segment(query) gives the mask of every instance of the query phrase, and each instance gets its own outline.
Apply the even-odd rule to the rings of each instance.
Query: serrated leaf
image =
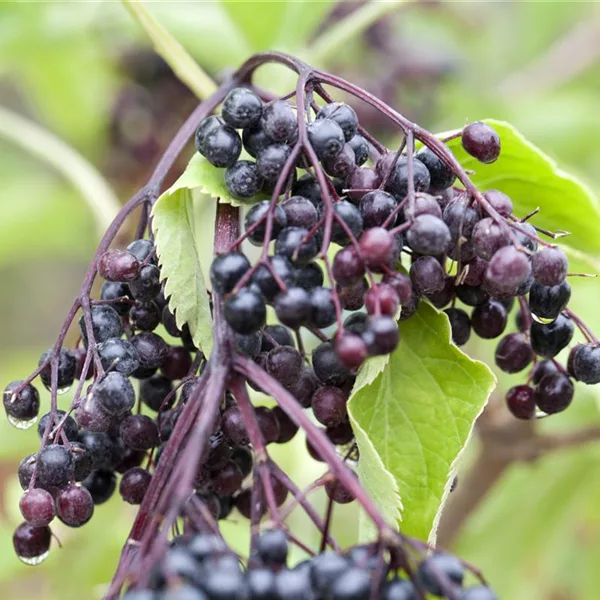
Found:
[[[484,121],[495,129],[501,138],[501,151],[499,159],[490,165],[482,164],[465,152],[459,138],[449,141],[448,146],[465,169],[473,170],[472,180],[481,190],[498,189],[509,195],[513,201],[516,215],[522,216],[539,207],[540,211],[533,219],[533,223],[551,231],[559,229],[572,233],[565,239],[566,245],[584,252],[600,254],[600,238],[597,234],[600,224],[600,206],[592,191],[581,181],[559,169],[555,161],[530,142],[509,123],[488,119]]]
[[[153,209],[153,226],[162,279],[166,279],[165,294],[169,299],[169,307],[175,315],[178,328],[187,323],[195,345],[208,356],[212,349],[212,322],[208,295],[202,271],[194,230],[194,220],[192,208],[192,193],[183,177],[177,182],[158,199]]]
[[[234,206],[243,206],[268,197],[263,194],[258,194],[249,201],[243,202],[236,199],[229,193],[224,180],[225,170],[213,166],[206,158],[199,154],[195,153],[176,185],[182,186],[194,189],[215,199],[218,198],[221,203],[230,204]]]
[[[436,524],[454,473],[456,462],[467,442],[475,420],[482,410],[495,384],[495,378],[487,366],[468,357],[450,342],[450,327],[447,317],[427,303],[423,303],[418,311],[409,319],[400,323],[401,342],[380,374],[370,383],[363,382],[354,388],[348,407],[352,425],[358,433],[357,440],[361,456],[367,456],[369,473],[361,469],[361,480],[384,514],[389,516],[396,510],[401,512],[400,526],[403,533],[422,539],[435,540]],[[397,499],[390,493],[384,494],[376,487],[391,476],[399,491]],[[396,506],[384,504],[394,501]]]

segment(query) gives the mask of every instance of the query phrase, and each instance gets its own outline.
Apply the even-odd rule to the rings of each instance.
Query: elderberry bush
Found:
[[[211,302],[201,293],[195,304],[207,303],[214,348],[205,355],[169,288],[170,277],[149,219],[158,190],[177,154],[170,148],[146,186],[128,202],[105,236],[55,345],[43,355],[34,374],[7,386],[2,399],[10,422],[23,429],[35,424],[40,410],[39,381],[50,391],[51,405],[38,422],[39,451],[24,458],[17,473],[24,493],[19,504],[24,520],[13,536],[15,551],[27,564],[39,563],[47,555],[56,518],[71,527],[82,527],[117,490],[124,502],[140,507],[106,597],[135,599],[346,600],[436,597],[486,600],[496,597],[459,559],[406,536],[385,521],[357,477],[355,468],[361,459],[348,413],[348,401],[359,369],[373,357],[402,351],[401,322],[412,318],[423,301],[446,311],[454,343],[462,347],[472,335],[497,340],[496,361],[499,370],[526,374],[526,382],[508,391],[506,402],[515,417],[527,419],[564,410],[572,401],[575,382],[600,383],[600,349],[594,336],[569,308],[568,262],[561,249],[539,237],[536,228],[513,213],[512,200],[499,190],[477,190],[443,141],[397,117],[406,137],[399,151],[389,150],[362,128],[351,106],[333,101],[321,86],[340,82],[290,57],[260,55],[255,60],[292,62],[300,79],[298,94],[274,99],[244,85],[255,67],[251,59],[184,123],[174,141],[194,137],[196,149],[222,177],[229,195],[242,204],[243,211],[218,203],[214,255],[210,264]],[[357,501],[379,534],[374,544],[342,550],[330,531],[334,506]],[[322,476],[302,491],[269,454],[273,445],[287,444],[301,432],[306,437],[306,455],[324,464]],[[461,131],[463,149],[482,163],[494,162],[501,153],[501,139],[490,126],[476,121]],[[237,520],[250,527],[251,545],[244,557],[235,556],[219,536],[219,521]],[[321,548],[307,548],[285,521],[292,509],[303,510],[322,538]],[[110,247],[125,217],[141,205],[138,237],[124,248]],[[66,331],[77,319],[81,337],[73,349],[64,348]],[[296,544],[307,556],[303,563],[287,565],[288,544]],[[327,514],[322,518],[309,496],[320,489],[326,498]],[[76,383],[70,405],[59,411],[58,398]],[[98,299],[90,295],[95,276],[104,280]],[[517,311],[517,331],[507,331],[511,310]],[[570,346],[566,368],[556,357]],[[583,334],[583,343],[573,343],[576,328]],[[270,397],[268,408],[253,400]],[[424,145],[416,151],[415,134]]]

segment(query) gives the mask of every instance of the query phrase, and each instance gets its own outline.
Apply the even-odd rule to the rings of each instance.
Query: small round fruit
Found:
[[[463,130],[461,138],[462,145],[466,152],[484,164],[488,164],[497,160],[499,156],[501,147],[500,138],[496,131],[488,125],[482,122],[475,122],[466,126]]]

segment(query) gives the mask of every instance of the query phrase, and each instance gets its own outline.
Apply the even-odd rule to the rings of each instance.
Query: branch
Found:
[[[101,174],[81,155],[74,149],[39,125],[3,107],[0,107],[0,134],[49,164],[57,170],[76,187],[94,214],[98,232],[103,233],[111,223],[121,207],[117,197],[111,187]]]
[[[210,76],[204,71],[182,46],[152,15],[140,0],[121,0],[133,18],[138,21],[153,42],[156,51],[171,68],[178,78],[199,98],[204,98],[212,94],[216,90],[217,86]]]
[[[312,49],[308,51],[308,62],[312,64],[321,64],[329,58],[334,52],[339,50],[346,44],[374,23],[386,15],[391,13],[406,2],[406,0],[391,0],[387,1],[368,2],[335,24],[325,30],[311,45]]]

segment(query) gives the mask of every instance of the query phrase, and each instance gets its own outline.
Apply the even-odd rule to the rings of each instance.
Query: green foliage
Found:
[[[192,192],[193,182],[184,174],[176,183],[159,198],[153,209],[153,227],[162,276],[166,279],[165,294],[169,299],[169,307],[174,312],[179,328],[187,323],[194,343],[208,356],[212,348],[212,322],[208,295],[201,266],[201,261],[198,251],[194,223]]]
[[[394,496],[388,491],[381,497],[382,492],[372,487],[391,477],[396,481],[402,506],[400,526],[403,533],[423,539],[435,539],[435,523],[453,475],[456,461],[468,440],[475,419],[483,408],[495,384],[495,378],[485,365],[468,357],[450,342],[450,328],[447,317],[424,302],[415,316],[400,324],[401,341],[385,368],[371,384],[363,382],[354,389],[349,404],[350,421],[364,434],[357,439],[361,456],[364,451],[369,458],[369,475],[363,482],[376,501],[390,501]],[[381,506],[388,515],[400,506]]]

